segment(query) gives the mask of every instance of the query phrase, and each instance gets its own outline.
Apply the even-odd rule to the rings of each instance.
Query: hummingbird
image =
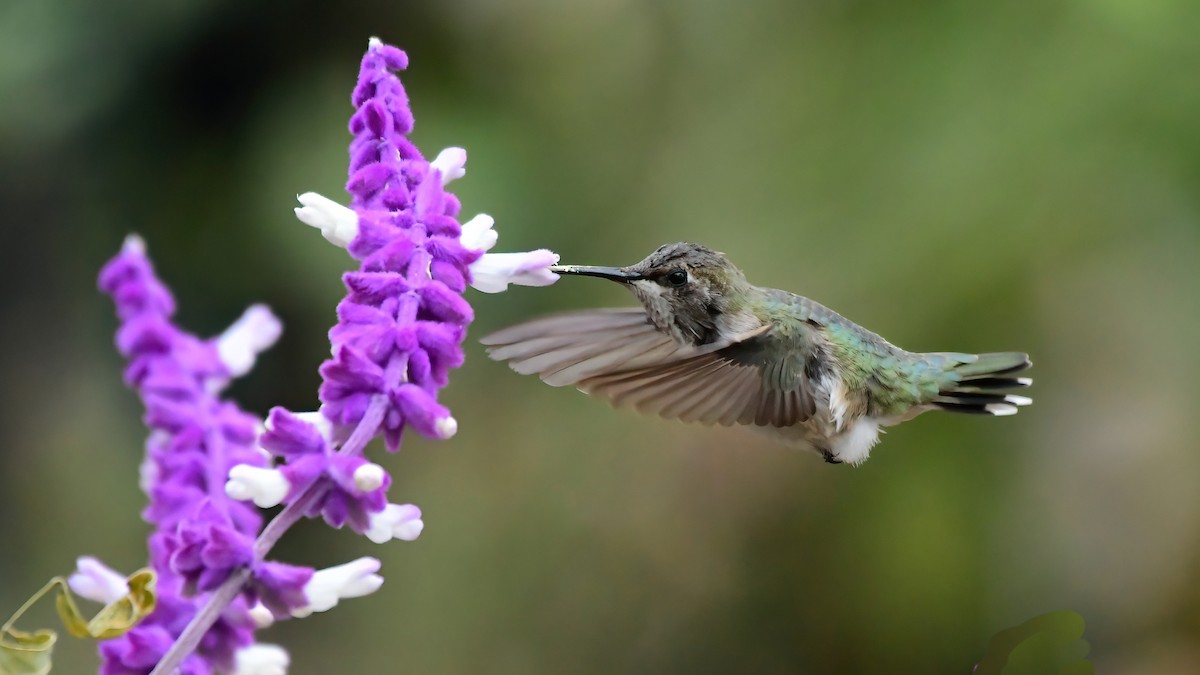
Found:
[[[616,405],[669,419],[751,428],[791,446],[816,453],[832,464],[865,462],[883,427],[899,424],[931,409],[1007,417],[1033,400],[1004,391],[1029,386],[1033,380],[1015,375],[1032,365],[1026,353],[908,352],[813,300],[786,291],[755,286],[724,254],[691,242],[665,244],[636,264],[623,267],[556,265],[550,269],[557,274],[596,277],[620,283],[632,292],[642,306],[576,311],[536,319],[495,332],[481,339],[492,359],[506,362],[519,374],[536,374],[550,386],[571,386]]]

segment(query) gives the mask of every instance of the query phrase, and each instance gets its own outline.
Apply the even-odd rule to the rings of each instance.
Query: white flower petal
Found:
[[[494,229],[494,219],[486,214],[479,214],[461,225],[460,242],[465,249],[480,251],[488,251],[495,245],[498,239],[498,234]]]
[[[272,346],[278,339],[282,330],[281,321],[264,305],[253,305],[237,320],[216,339],[216,346],[220,360],[229,370],[232,377],[239,377],[250,371],[256,360],[257,355]]]
[[[521,271],[511,277],[510,282],[512,284],[534,287],[548,286],[558,281],[559,275],[549,270],[549,266],[557,263],[558,256],[554,256],[554,261],[544,266],[533,269]]]
[[[290,656],[283,648],[277,645],[260,643],[250,645],[236,651],[234,669],[231,675],[286,675],[290,662]]]
[[[340,599],[365,596],[377,590],[383,584],[383,578],[376,573],[380,567],[380,563],[376,558],[364,557],[341,565],[316,571],[304,588],[304,592],[309,601],[308,605],[293,610],[291,615],[301,618],[315,612],[327,611],[337,605]]]
[[[545,286],[555,283],[558,279],[558,275],[547,269],[558,262],[559,256],[543,248],[535,251],[519,253],[488,253],[470,265],[471,286],[483,292],[498,293],[506,290],[509,284],[532,286]]]
[[[230,498],[240,501],[253,500],[255,504],[261,508],[270,508],[282,503],[292,486],[282,472],[276,469],[256,467],[245,464],[238,464],[230,469],[229,478],[225,486],[225,492]]]
[[[112,604],[130,592],[124,576],[108,567],[94,557],[83,556],[77,559],[77,571],[68,578],[68,585],[74,592],[82,597],[107,605]]]
[[[471,285],[478,290],[490,293],[502,292],[511,284],[531,286],[545,286],[555,283],[559,276],[547,268],[558,262],[558,255],[544,249],[527,252],[501,253],[486,253],[470,265]],[[484,214],[480,214],[461,225],[460,243],[467,249],[477,251],[489,251],[497,243],[498,235],[494,228],[494,219]]]
[[[319,229],[327,240],[344,249],[358,235],[358,217],[354,211],[315,192],[307,192],[296,197],[303,206],[294,210],[297,217],[301,222]]]
[[[444,185],[465,175],[465,163],[468,157],[465,149],[458,147],[448,147],[440,152],[436,158],[430,163],[430,167],[439,171]]]
[[[384,510],[371,515],[369,527],[364,534],[372,541],[381,544],[394,538],[406,541],[414,541],[422,533],[424,525],[420,509],[413,504],[388,504]]]

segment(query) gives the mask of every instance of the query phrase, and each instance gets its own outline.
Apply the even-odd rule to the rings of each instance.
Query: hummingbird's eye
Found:
[[[665,278],[667,284],[673,287],[681,287],[687,284],[688,280],[688,275],[683,269],[677,269],[667,274]]]

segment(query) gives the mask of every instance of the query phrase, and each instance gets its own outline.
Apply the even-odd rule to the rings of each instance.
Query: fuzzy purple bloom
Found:
[[[329,440],[322,435],[317,427],[285,409],[277,407],[271,411],[267,424],[268,429],[260,438],[261,446],[287,462],[279,470],[291,488],[282,502],[290,503],[313,486],[321,478],[327,478],[330,484],[319,499],[312,501],[304,514],[311,517],[322,516],[332,527],[339,528],[348,523],[358,532],[364,532],[370,525],[370,514],[382,511],[387,505],[386,492],[391,480],[385,472],[380,474],[378,484],[364,491],[359,470],[369,463],[362,456],[336,452]]]
[[[113,297],[122,324],[117,334],[117,347],[129,361],[125,376],[127,383],[138,391],[146,407],[145,423],[151,428],[144,471],[149,503],[142,516],[155,527],[149,541],[151,564],[158,575],[159,602],[153,614],[124,636],[101,644],[104,675],[144,674],[150,671],[196,613],[204,598],[192,594],[216,589],[233,570],[254,561],[253,542],[263,523],[258,510],[224,496],[225,477],[232,467],[243,464],[265,466],[269,458],[254,446],[258,420],[216,395],[235,375],[222,358],[221,341],[227,339],[226,350],[241,339],[235,334],[204,341],[178,329],[170,320],[176,306],[170,293],[156,277],[139,238],[129,238],[119,255],[106,265],[100,276],[100,288]],[[244,598],[229,604],[184,665],[184,672],[206,673],[231,667],[235,649],[253,643],[253,627]],[[270,320],[266,334],[279,332]],[[262,343],[262,333],[252,341]]]

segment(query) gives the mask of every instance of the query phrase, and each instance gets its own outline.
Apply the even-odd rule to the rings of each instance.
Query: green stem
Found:
[[[39,590],[28,599],[0,628],[0,634],[7,634],[11,630],[18,619],[30,608],[48,592],[57,585],[66,585],[61,577],[55,577],[49,581]]]

